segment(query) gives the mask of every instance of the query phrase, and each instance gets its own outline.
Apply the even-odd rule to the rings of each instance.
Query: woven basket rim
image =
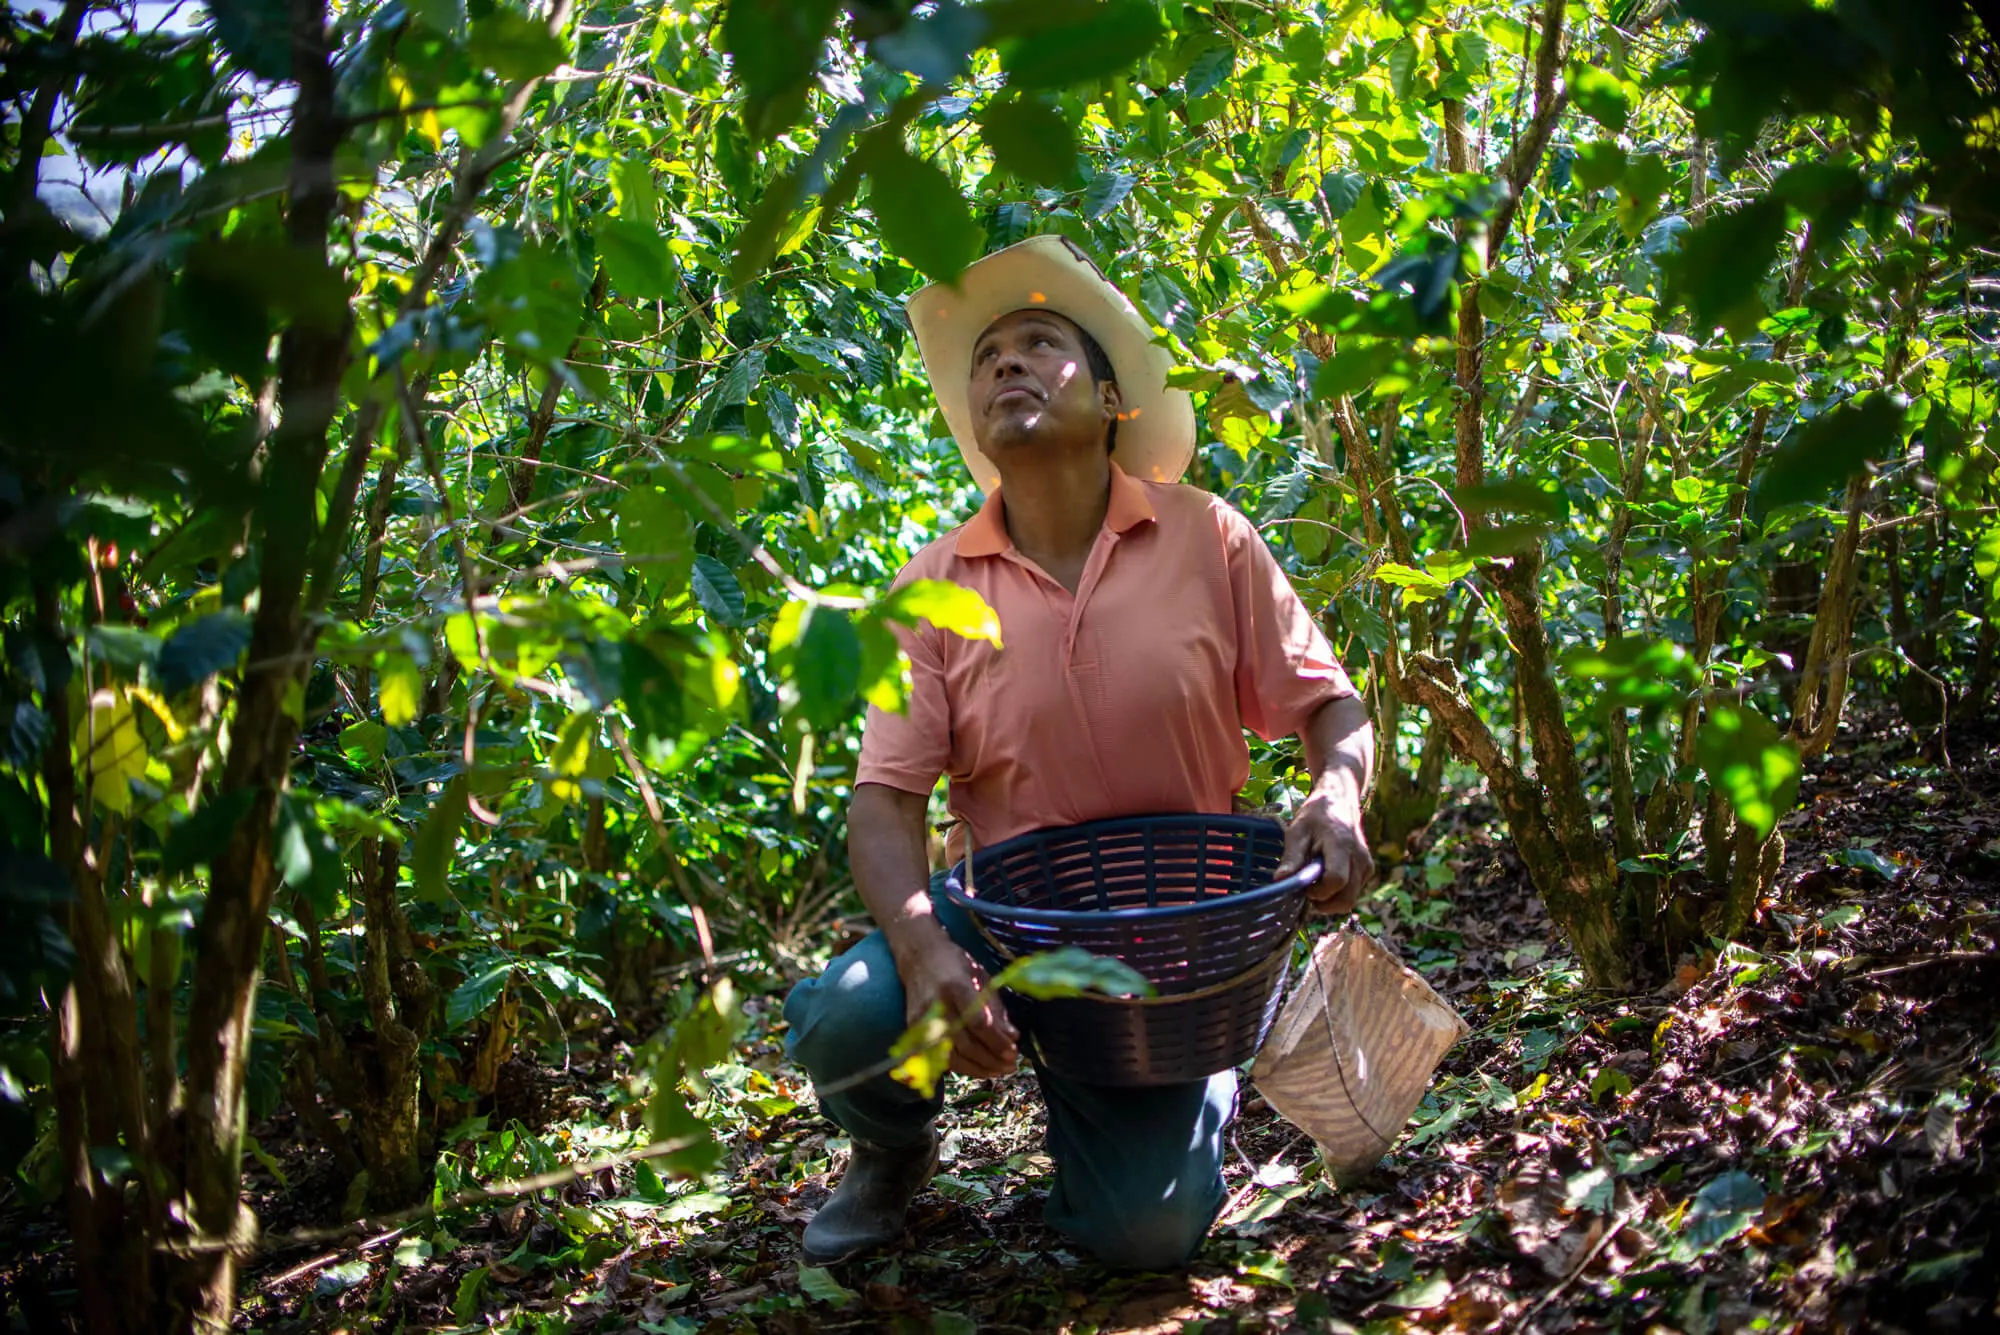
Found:
[[[1033,922],[1056,926],[1094,922],[1142,923],[1168,921],[1226,906],[1238,910],[1304,892],[1308,872],[1318,876],[1318,863],[1310,864],[1294,875],[1256,889],[1216,895],[1189,904],[1106,909],[1056,909],[999,903],[964,894],[962,879],[966,859],[961,859],[947,874],[944,889],[948,900],[966,912],[1003,920]],[[974,853],[976,859],[996,858],[1017,847],[1028,847],[1053,835],[1115,834],[1127,830],[1181,824],[1226,830],[1273,833],[1282,838],[1284,826],[1270,818],[1232,813],[1179,813],[1113,818],[1030,831]]]

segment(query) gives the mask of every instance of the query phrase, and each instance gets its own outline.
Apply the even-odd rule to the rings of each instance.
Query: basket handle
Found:
[[[1306,863],[1294,874],[1263,888],[1265,890],[1281,890],[1288,893],[1292,890],[1316,884],[1323,874],[1324,868],[1320,861],[1314,860]]]

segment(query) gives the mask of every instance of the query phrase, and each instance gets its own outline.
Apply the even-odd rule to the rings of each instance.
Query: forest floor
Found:
[[[360,1246],[270,1254],[245,1276],[241,1328],[265,1331],[921,1332],[1586,1331],[1970,1331],[2000,1327],[1995,1242],[2000,1210],[2000,991],[1993,952],[2000,902],[2000,735],[1954,730],[1955,770],[1926,762],[1885,722],[1808,769],[1782,875],[1743,942],[1714,959],[1686,963],[1662,992],[1633,999],[1588,993],[1486,804],[1467,800],[1440,820],[1366,906],[1372,925],[1462,1013],[1473,1031],[1446,1059],[1406,1138],[1364,1181],[1336,1189],[1311,1146],[1246,1086],[1232,1141],[1229,1203],[1197,1261],[1181,1275],[1115,1275],[1074,1254],[1040,1219],[1049,1172],[1033,1078],[955,1086],[944,1115],[944,1168],[917,1200],[903,1251],[822,1271],[799,1265],[798,1234],[843,1168],[847,1148],[781,1057],[777,994],[755,997],[740,1059],[716,1072],[713,1097],[733,1107],[725,1168],[703,1183],[665,1183],[645,1167],[602,1173],[532,1199],[428,1221]],[[511,1176],[633,1145],[633,1035],[615,1026],[570,1038],[567,1070],[537,1066],[534,1097],[465,1127],[447,1153],[467,1180]],[[284,1225],[310,1191],[279,1191],[267,1167],[257,1170],[266,1229]]]

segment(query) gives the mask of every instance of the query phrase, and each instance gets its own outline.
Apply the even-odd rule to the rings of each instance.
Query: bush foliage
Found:
[[[846,887],[840,826],[865,702],[896,707],[905,681],[892,623],[993,635],[990,611],[947,585],[880,594],[903,559],[978,503],[921,376],[901,307],[915,287],[1028,235],[1064,233],[1092,252],[1174,351],[1202,433],[1192,478],[1251,514],[1367,689],[1386,757],[1371,829],[1390,857],[1435,813],[1453,763],[1488,785],[1543,896],[1594,984],[1630,988],[1744,926],[1775,869],[1802,759],[1830,744],[1856,685],[1877,685],[1928,740],[1993,698],[2000,555],[1993,445],[1994,34],[1963,4],[1323,0],[674,1],[647,5],[213,0],[205,15],[77,1],[7,12],[1,428],[0,1154],[23,1188],[66,1199],[92,1330],[222,1321],[255,1226],[239,1200],[246,1124],[286,1102],[351,1175],[350,1209],[403,1206],[429,1192],[438,1134],[489,1097],[517,1041],[588,1006],[651,1014],[656,969],[692,976],[649,1052],[643,1123],[665,1173],[712,1165],[699,1072],[729,1050],[740,989],[815,948]],[[1284,807],[1299,790],[1296,755],[1260,749],[1251,798]]]

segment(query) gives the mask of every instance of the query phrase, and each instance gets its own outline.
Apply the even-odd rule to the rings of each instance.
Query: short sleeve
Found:
[[[1257,531],[1246,518],[1223,502],[1215,503],[1226,554],[1237,633],[1235,687],[1242,723],[1266,741],[1299,732],[1321,704],[1357,693],[1325,637]]]
[[[910,661],[910,689],[905,712],[898,714],[871,705],[868,710],[856,779],[857,783],[876,783],[911,793],[929,795],[948,764],[951,746],[951,722],[942,661],[934,632],[892,626]]]

